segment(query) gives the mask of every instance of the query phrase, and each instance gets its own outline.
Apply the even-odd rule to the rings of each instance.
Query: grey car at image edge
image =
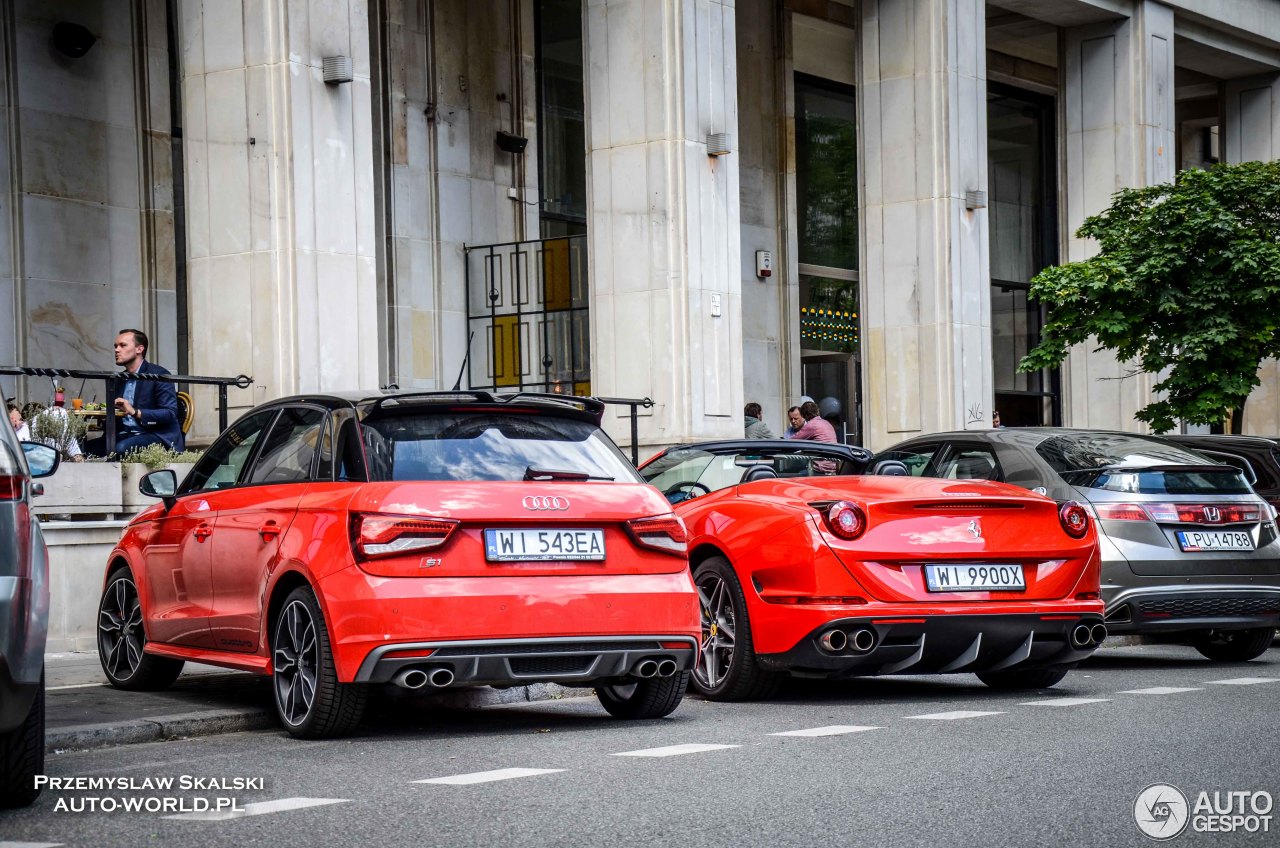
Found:
[[[873,468],[884,460],[901,460],[913,475],[957,479],[997,480],[1039,491],[1058,501],[1078,500],[1097,518],[1102,559],[1102,592],[1106,607],[1106,625],[1113,634],[1154,634],[1194,646],[1202,655],[1217,661],[1248,661],[1267,651],[1280,620],[1280,542],[1277,538],[1276,510],[1254,492],[1240,470],[1158,437],[1118,432],[1048,428],[1006,428],[933,434],[906,441],[876,455],[868,464]]]
[[[26,806],[38,796],[33,777],[44,769],[44,655],[48,626],[49,606],[48,563],[46,546],[30,500],[42,490],[30,480],[52,474],[58,466],[58,454],[52,447],[17,440],[15,432],[7,425],[0,427],[0,625],[0,722],[0,807]]]

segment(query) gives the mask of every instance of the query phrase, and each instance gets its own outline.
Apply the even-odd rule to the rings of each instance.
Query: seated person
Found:
[[[113,391],[108,412],[113,408],[123,413],[118,424],[115,452],[122,455],[133,449],[159,443],[173,451],[182,451],[185,447],[175,385],[169,382],[148,380],[126,380]],[[126,329],[119,332],[114,344],[116,364],[132,374],[169,374],[169,370],[144,360],[149,344],[146,334],[137,329]],[[100,437],[85,443],[91,453],[105,455],[105,437]]]

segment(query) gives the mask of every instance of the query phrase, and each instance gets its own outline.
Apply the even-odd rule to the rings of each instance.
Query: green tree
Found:
[[[1265,358],[1280,356],[1280,162],[1252,162],[1180,172],[1172,183],[1117,192],[1108,210],[1087,219],[1076,235],[1096,240],[1099,252],[1090,259],[1045,269],[1031,281],[1030,296],[1049,307],[1042,340],[1019,364],[1023,372],[1060,365],[1071,347],[1095,337],[1100,349],[1113,349],[1120,360],[1140,371],[1163,375],[1153,390],[1164,395],[1135,414],[1159,433],[1174,429],[1177,418],[1199,424],[1219,423],[1233,410],[1233,431],[1238,433],[1244,404],[1258,380],[1258,367]]]

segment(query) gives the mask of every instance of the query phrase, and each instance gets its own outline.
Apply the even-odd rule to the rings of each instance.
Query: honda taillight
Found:
[[[412,516],[380,514],[358,514],[352,517],[352,547],[358,559],[368,559],[406,554],[439,547],[445,543],[459,522],[455,520]]]
[[[826,510],[825,515],[826,522],[831,531],[839,538],[847,540],[854,540],[860,537],[866,529],[867,525],[866,516],[861,507],[849,501],[839,501],[834,503]]]
[[[1263,507],[1261,503],[1209,504],[1166,503],[1094,503],[1094,508],[1099,519],[1118,521],[1151,521],[1161,523],[1211,525],[1249,523],[1260,521],[1263,514]]]
[[[639,546],[680,557],[688,556],[688,537],[684,523],[679,517],[669,514],[653,517],[633,519],[626,522],[627,531]]]
[[[1060,522],[1067,535],[1076,539],[1081,539],[1087,534],[1089,526],[1089,515],[1082,505],[1074,501],[1067,501],[1061,505],[1059,512]]]

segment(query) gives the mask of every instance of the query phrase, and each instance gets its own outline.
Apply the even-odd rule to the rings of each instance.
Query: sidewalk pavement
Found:
[[[279,721],[274,710],[269,678],[188,662],[176,683],[160,692],[127,692],[109,686],[96,653],[46,653],[46,749],[48,753],[278,727]],[[440,707],[469,709],[506,704],[557,699],[590,694],[591,689],[571,689],[552,684],[537,684],[500,690],[491,688],[463,689],[431,695],[411,695]]]

